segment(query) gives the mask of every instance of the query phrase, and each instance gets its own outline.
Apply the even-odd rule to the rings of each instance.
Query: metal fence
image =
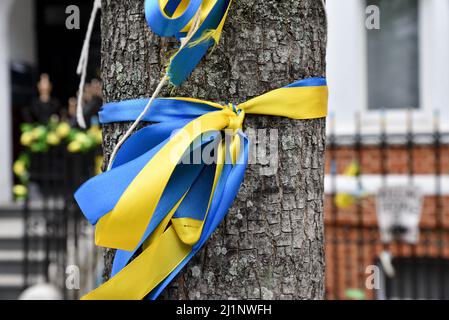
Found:
[[[413,111],[409,111],[406,133],[400,134],[388,134],[386,128],[387,116],[383,115],[379,124],[380,134],[370,135],[362,134],[360,115],[356,115],[356,130],[353,136],[337,136],[332,128],[328,136],[326,168],[327,189],[325,209],[326,255],[326,299],[449,299],[449,215],[446,176],[449,172],[449,134],[440,131],[438,115],[435,115],[433,128],[426,133],[415,133],[410,118]],[[376,182],[380,187],[394,184],[405,185],[413,185],[424,190],[421,219],[419,225],[419,240],[415,243],[408,243],[397,239],[387,243],[381,240],[376,210]],[[343,207],[336,200],[343,191],[338,179],[353,179],[356,192]],[[355,163],[357,170],[353,170],[351,178],[344,177],[346,168]],[[399,236],[405,231],[400,229],[394,231]],[[392,256],[391,260],[381,258]]]
[[[96,152],[78,153],[70,153],[63,147],[55,147],[44,153],[34,153],[31,157],[29,196],[25,199],[23,205],[23,215],[25,230],[23,240],[23,248],[24,252],[23,269],[24,288],[40,282],[50,283],[60,288],[63,298],[76,299],[80,296],[79,286],[88,287],[93,284],[87,284],[85,274],[81,279],[78,271],[83,272],[82,268],[95,269],[92,228],[86,224],[73,198],[74,191],[85,181],[94,174]],[[73,277],[72,283],[67,283],[69,275]]]

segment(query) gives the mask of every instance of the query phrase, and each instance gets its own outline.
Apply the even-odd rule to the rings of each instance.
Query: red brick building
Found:
[[[326,260],[326,290],[328,299],[342,299],[353,298],[355,289],[362,299],[361,292],[368,299],[378,298],[385,295],[388,289],[395,298],[449,298],[447,290],[442,289],[448,280],[449,242],[449,196],[446,192],[447,176],[449,172],[449,144],[436,144],[434,140],[432,144],[406,144],[362,145],[358,148],[353,145],[340,145],[330,144],[327,152],[326,171],[328,180],[337,180],[345,175],[345,170],[354,163],[360,163],[360,175],[346,178],[361,181],[362,186],[367,183],[379,184],[373,177],[383,177],[387,180],[393,176],[402,177],[404,182],[408,181],[425,190],[422,200],[422,214],[419,226],[420,230],[419,240],[416,245],[395,241],[389,244],[381,243],[376,211],[376,195],[370,193],[354,198],[354,203],[342,207],[337,205],[332,191],[326,194],[325,204]],[[397,275],[390,279],[382,274],[384,287],[377,290],[367,289],[365,283],[369,275],[365,269],[371,265],[378,265],[380,255],[383,250],[391,251],[393,266],[409,262],[409,269],[415,265],[417,270],[400,270],[396,272],[409,273],[406,280]],[[435,276],[443,278],[439,285],[431,287],[420,282],[431,282],[434,271],[441,274]],[[395,293],[385,287],[387,281],[396,282],[394,286],[399,286]],[[335,194],[339,194],[338,183],[334,182]]]

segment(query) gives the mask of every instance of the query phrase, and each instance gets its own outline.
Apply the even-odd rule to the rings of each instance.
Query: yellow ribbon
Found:
[[[235,108],[191,98],[169,98],[202,103],[214,107],[218,111],[207,113],[190,122],[167,143],[145,166],[130,184],[112,211],[99,220],[95,233],[95,243],[100,246],[121,249],[128,251],[134,250],[140,241],[153,214],[173,171],[186,150],[197,137],[209,131],[219,131],[227,128],[234,130],[242,129],[245,114],[253,114],[279,116],[294,119],[311,119],[327,117],[328,86],[306,86],[304,87],[287,87],[274,90],[243,103]],[[172,272],[188,255],[199,238],[206,218],[201,221],[188,218],[171,218],[182,200],[181,198],[144,244],[142,253],[111,279],[87,295],[82,299],[142,299]],[[209,204],[222,169],[226,151],[221,142],[217,154],[217,165],[213,187],[209,196]],[[239,153],[239,136],[235,135],[230,150],[234,164]]]

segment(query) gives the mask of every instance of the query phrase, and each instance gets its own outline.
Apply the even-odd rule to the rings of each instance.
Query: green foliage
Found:
[[[13,168],[14,175],[18,178],[20,184],[14,186],[13,193],[18,199],[26,197],[28,193],[29,171],[31,163],[31,154],[38,153],[47,153],[51,148],[64,147],[69,153],[85,153],[94,150],[100,146],[102,142],[101,130],[98,125],[94,125],[87,130],[81,130],[76,128],[72,128],[67,122],[59,121],[59,117],[52,117],[46,124],[32,123],[24,123],[20,125],[21,134],[20,141],[23,148],[23,151],[14,163]]]

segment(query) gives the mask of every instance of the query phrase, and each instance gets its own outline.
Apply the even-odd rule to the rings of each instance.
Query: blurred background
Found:
[[[449,299],[449,109],[447,105],[449,82],[449,0],[327,0],[328,28],[328,76],[330,91],[330,108],[325,186],[326,278],[326,299]],[[48,298],[75,299],[96,286],[102,274],[101,255],[93,246],[93,231],[86,223],[73,200],[74,189],[101,169],[101,133],[96,115],[102,104],[101,82],[99,76],[101,45],[98,18],[92,36],[84,100],[88,129],[77,128],[74,116],[79,79],[76,70],[93,2],[89,0],[1,0],[0,5],[0,177],[0,299]],[[80,29],[67,30],[67,8],[75,4],[80,10]]]
[[[326,256],[327,268],[326,279],[327,299],[449,299],[449,175],[449,108],[447,104],[449,83],[449,0],[327,0],[329,25],[328,70],[331,113],[328,124],[328,146],[325,183],[326,197],[325,208]]]
[[[0,4],[0,103],[0,218],[0,299],[34,298],[59,299],[76,299],[94,287],[101,271],[100,260],[93,244],[93,234],[73,200],[73,192],[83,182],[100,171],[101,161],[101,133],[96,115],[102,104],[102,85],[99,80],[100,54],[100,28],[98,19],[93,32],[87,75],[87,82],[84,92],[85,115],[88,125],[87,131],[76,127],[75,115],[77,91],[80,79],[76,72],[93,2],[88,0],[2,0]],[[78,8],[79,26],[73,20],[75,28],[68,30],[65,20],[72,14],[76,14]]]

